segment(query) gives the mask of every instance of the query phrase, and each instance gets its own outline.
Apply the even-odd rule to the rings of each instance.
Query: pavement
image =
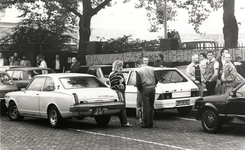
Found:
[[[86,118],[80,121],[75,119],[70,119],[65,121],[63,127],[58,129],[51,128],[47,120],[43,119],[30,118],[26,117],[23,121],[10,121],[6,115],[2,115],[0,124],[1,142],[0,150],[71,150],[77,150],[81,149],[86,150],[132,150],[157,150],[161,149],[168,150],[212,150],[227,149],[238,150],[245,149],[245,126],[224,126],[220,134],[210,134],[203,131],[200,122],[194,119],[193,114],[186,117],[179,116],[174,112],[167,113],[165,112],[157,112],[155,115],[153,128],[148,129],[140,127],[135,118],[134,112],[128,111],[128,121],[134,125],[133,127],[121,127],[117,116],[113,116],[110,123],[105,127],[98,126],[93,118]]]

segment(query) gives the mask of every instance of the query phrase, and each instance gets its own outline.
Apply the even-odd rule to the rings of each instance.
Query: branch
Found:
[[[60,0],[61,2],[61,4],[64,8],[73,13],[80,18],[82,17],[82,14],[81,14],[76,10],[68,6],[67,1],[68,0]]]
[[[93,12],[92,16],[96,14],[102,9],[110,2],[112,1],[110,0],[106,0],[98,6],[94,9],[93,8]]]

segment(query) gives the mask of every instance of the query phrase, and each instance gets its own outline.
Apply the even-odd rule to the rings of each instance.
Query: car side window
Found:
[[[0,84],[8,85],[12,83],[9,81],[11,81],[10,77],[6,74],[0,74]]]
[[[27,89],[29,91],[41,91],[43,85],[45,80],[45,77],[37,77],[39,78],[35,78],[30,84]]]
[[[237,91],[237,95],[240,97],[245,96],[245,83],[244,85],[240,87]]]
[[[129,77],[128,84],[126,85],[136,85],[136,72],[134,71],[132,71]]]
[[[46,78],[43,88],[43,91],[54,91],[55,90],[55,86],[54,82],[52,78],[48,77],[49,78]]]
[[[13,80],[20,80],[20,75],[22,71],[14,71],[12,75]]]

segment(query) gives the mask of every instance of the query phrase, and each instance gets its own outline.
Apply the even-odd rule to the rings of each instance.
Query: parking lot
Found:
[[[244,140],[245,136],[245,127],[241,126],[224,126],[220,134],[208,134],[203,131],[200,122],[195,120],[193,114],[191,114],[186,117],[179,116],[176,110],[168,110],[164,112],[157,112],[155,115],[154,124],[153,128],[148,129],[142,128],[137,123],[134,115],[135,111],[129,108],[128,113],[128,121],[135,126],[126,128],[121,127],[117,116],[113,116],[111,122],[105,127],[101,127],[96,124],[93,118],[86,118],[81,121],[70,119],[65,122],[62,128],[56,129],[50,127],[48,121],[44,119],[26,118],[21,122],[10,121],[6,115],[1,115],[1,150],[14,150],[18,149],[23,150],[45,149],[56,150],[65,149],[63,150],[72,149],[105,149],[103,150],[112,149],[135,149],[133,150],[150,149],[155,150],[162,149],[176,150],[183,149],[201,149],[205,150],[218,149],[245,149],[245,144]]]

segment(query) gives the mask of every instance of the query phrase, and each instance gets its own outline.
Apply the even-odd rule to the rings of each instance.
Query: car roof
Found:
[[[176,68],[164,67],[153,67],[155,71],[160,70],[176,70]],[[123,68],[122,71],[134,71],[138,69],[139,68]]]
[[[19,67],[17,68],[11,68],[7,71],[19,70],[24,71],[37,70],[53,70],[49,68],[33,67]]]
[[[83,65],[79,67],[84,67],[95,68],[108,67],[112,67],[112,65]]]
[[[45,76],[48,77],[58,77],[56,78],[65,77],[75,77],[79,76],[86,77],[95,77],[93,75],[82,73],[50,73],[52,74],[48,74],[36,75],[35,77]]]

